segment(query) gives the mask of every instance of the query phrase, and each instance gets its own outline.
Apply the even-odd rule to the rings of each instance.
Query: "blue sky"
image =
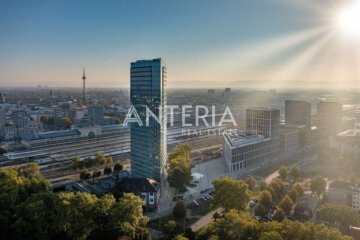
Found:
[[[255,79],[262,69],[254,69],[252,74],[243,74],[233,70],[238,66],[227,62],[232,60],[222,53],[238,49],[244,49],[248,46],[311,28],[321,25],[323,19],[311,5],[300,6],[296,1],[321,2],[320,0],[173,0],[124,0],[114,1],[76,0],[20,1],[0,0],[0,86],[30,86],[40,84],[52,86],[80,86],[82,67],[86,67],[88,75],[88,85],[96,87],[127,86],[129,81],[129,63],[134,60],[161,57],[168,63],[169,80],[175,85],[181,82],[197,81],[201,83],[223,81],[229,82]],[[239,59],[239,67],[243,60]],[[241,51],[235,53],[241,55]]]

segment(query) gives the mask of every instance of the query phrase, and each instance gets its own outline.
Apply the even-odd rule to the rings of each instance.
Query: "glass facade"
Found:
[[[246,170],[247,167],[274,159],[278,154],[278,148],[272,139],[259,135],[257,136],[232,136],[228,134],[224,134],[224,141],[223,150],[224,158],[227,170],[232,171]]]
[[[343,112],[343,108],[342,103],[338,102],[322,101],[318,103],[317,107],[317,111],[320,119],[319,123],[319,127],[325,130],[326,134],[326,135],[335,136],[341,132],[342,116]]]
[[[304,101],[285,100],[285,121],[287,125],[305,125],[307,129],[311,128],[311,103]]]
[[[278,138],[279,136],[280,111],[280,110],[276,109],[262,108],[251,108],[246,110],[246,131],[248,135],[262,135],[268,138]]]
[[[135,107],[143,125],[139,127],[138,123],[131,123],[131,177],[144,177],[153,179],[160,183],[166,174],[167,145],[166,132],[166,95],[165,91],[166,81],[166,68],[164,62],[160,59],[154,59],[152,60],[142,60],[131,63],[131,67],[130,71],[131,77],[130,98],[131,104]],[[146,124],[146,107],[156,115],[160,121],[160,124],[152,117],[149,118],[149,125]]]

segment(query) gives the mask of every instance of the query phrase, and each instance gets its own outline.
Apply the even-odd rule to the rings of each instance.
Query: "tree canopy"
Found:
[[[79,193],[75,194],[66,192],[54,193],[50,191],[50,185],[41,175],[38,171],[38,166],[31,164],[21,168],[11,169],[0,169],[0,230],[1,234],[4,239],[88,239],[112,239],[116,240],[123,236],[129,237],[132,239],[152,239],[146,227],[148,219],[142,215],[142,200],[138,197],[130,193],[126,193],[117,202],[112,195],[106,195],[100,198],[94,195],[87,193]]]
[[[248,185],[249,190],[253,191],[254,189],[255,191],[256,184],[256,180],[253,176],[249,176],[245,181]]]
[[[293,221],[285,220],[281,222],[272,221],[261,223],[250,217],[249,213],[230,210],[222,217],[202,228],[197,233],[196,240],[219,239],[259,239],[264,240],[273,239],[278,240],[282,239],[301,240],[307,239],[318,240],[330,239],[335,240],[349,240],[353,238],[345,236],[335,229],[327,227],[321,224],[302,223],[297,221]]]
[[[326,204],[321,206],[317,211],[317,219],[320,220],[327,222],[331,224],[339,223],[340,225],[348,227],[349,225],[358,226],[359,226],[360,222],[360,215],[355,209],[348,206],[343,205],[333,204],[328,203]]]
[[[190,155],[191,151],[191,147],[188,145],[178,145],[175,150],[174,153],[170,154],[169,158],[168,181],[170,186],[182,192],[186,192],[186,186],[190,185],[192,179],[191,174]]]
[[[326,187],[326,183],[325,179],[324,179],[321,177],[317,177],[313,179],[312,178],[310,188],[312,192],[317,193],[319,195],[325,192]]]
[[[247,207],[248,202],[250,199],[250,192],[247,184],[243,181],[228,177],[221,177],[214,180],[212,184],[214,185],[215,193],[213,197],[212,202],[215,206],[222,207],[226,210],[232,209],[243,210]]]
[[[284,180],[285,180],[288,174],[288,168],[284,165],[283,165],[279,168],[278,173],[280,178]]]
[[[290,171],[289,174],[291,177],[291,178],[295,179],[295,180],[299,178],[301,173],[300,172],[300,168],[297,166],[293,166]]]
[[[186,215],[186,209],[183,201],[178,201],[174,207],[173,210],[172,215],[173,213],[174,218],[179,219],[177,220],[181,220],[185,219]]]

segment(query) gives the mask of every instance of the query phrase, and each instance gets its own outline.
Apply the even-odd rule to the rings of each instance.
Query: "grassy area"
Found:
[[[148,222],[147,227],[157,230],[161,230],[163,228],[164,224],[166,224],[169,220],[173,220],[173,217],[171,216],[167,216],[165,217],[159,218],[155,220],[152,220]]]
[[[257,176],[265,178],[266,177],[278,170],[282,165],[286,165],[289,163],[286,161],[280,161],[282,162],[277,162],[268,164],[266,167],[264,167],[257,171],[252,174],[255,176]]]
[[[211,211],[211,206],[210,202],[206,202],[202,204],[198,207],[193,209],[191,215],[194,216],[203,216],[207,214],[207,213]]]
[[[253,175],[265,178],[266,177],[278,170],[282,165],[286,165],[288,166],[297,161],[300,159],[303,159],[309,156],[311,154],[300,153],[302,154],[297,154],[291,157],[278,161],[272,162],[263,167],[257,171],[254,172]]]
[[[176,221],[172,216],[167,216],[154,220],[150,221],[147,225],[149,228],[161,231],[166,223],[171,220],[175,220]],[[196,217],[189,217],[191,218],[186,218],[186,225],[189,226],[196,222],[200,218]]]

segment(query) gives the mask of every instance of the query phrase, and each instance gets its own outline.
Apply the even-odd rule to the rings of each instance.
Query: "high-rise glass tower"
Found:
[[[280,113],[280,110],[271,108],[250,108],[246,110],[246,133],[250,135],[262,135],[268,138],[278,138],[279,136]]]
[[[167,145],[166,132],[167,134],[166,121],[166,96],[165,92],[166,78],[166,69],[165,64],[160,58],[151,60],[142,60],[131,63],[131,76],[130,99],[131,103],[135,108],[143,124],[141,127],[138,123],[131,123],[131,177],[145,177],[153,179],[161,183],[166,173]],[[149,117],[148,125],[146,122],[146,107],[159,118],[160,123],[153,117]]]
[[[341,132],[342,117],[343,111],[343,107],[342,103],[333,101],[320,101],[317,105],[317,112],[320,120],[319,125],[319,127],[325,130],[326,135],[335,136]]]
[[[305,125],[307,129],[311,129],[311,103],[309,102],[304,101],[286,100],[285,103],[285,120],[286,124],[291,125]]]

